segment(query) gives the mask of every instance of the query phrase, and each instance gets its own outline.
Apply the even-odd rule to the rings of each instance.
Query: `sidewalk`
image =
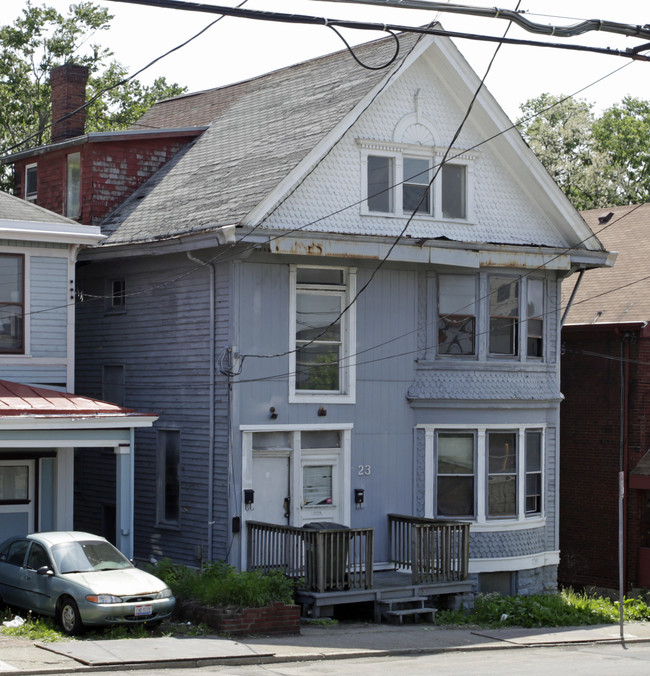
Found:
[[[382,624],[346,624],[327,626],[305,624],[299,636],[271,638],[257,637],[238,641],[214,637],[196,638],[164,638],[57,642],[53,643],[35,643],[28,640],[0,636],[0,673],[51,674],[91,673],[106,668],[127,668],[132,665],[149,664],[157,668],[174,667],[191,667],[219,664],[265,663],[393,655],[422,654],[453,650],[490,650],[576,643],[613,643],[621,641],[619,625],[601,625],[590,627],[539,629],[506,628],[502,629],[450,629],[427,624],[397,626]],[[631,623],[625,625],[625,642],[650,642],[650,623]]]

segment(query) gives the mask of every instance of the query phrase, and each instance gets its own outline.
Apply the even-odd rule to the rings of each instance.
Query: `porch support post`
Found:
[[[74,526],[74,448],[57,448],[55,479],[55,493],[56,497],[55,502],[56,507],[55,511],[54,526],[55,530],[73,530]]]
[[[116,460],[116,543],[119,550],[128,558],[133,558],[134,553],[133,532],[133,500],[134,490],[133,455],[132,450],[134,442],[121,444],[115,448]]]

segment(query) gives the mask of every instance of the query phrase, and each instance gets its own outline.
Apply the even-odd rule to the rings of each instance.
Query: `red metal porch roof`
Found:
[[[0,417],[24,415],[39,416],[69,416],[73,417],[84,416],[133,416],[148,415],[110,403],[69,393],[7,381],[0,379]]]

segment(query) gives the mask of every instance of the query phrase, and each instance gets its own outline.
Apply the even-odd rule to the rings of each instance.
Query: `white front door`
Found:
[[[281,455],[271,456],[253,452],[253,477],[252,484],[254,492],[253,503],[249,507],[248,516],[249,520],[262,521],[268,523],[286,525],[290,523],[290,504],[291,500],[290,485],[290,455]]]
[[[35,481],[35,460],[0,460],[0,542],[12,536],[23,536],[34,531]]]

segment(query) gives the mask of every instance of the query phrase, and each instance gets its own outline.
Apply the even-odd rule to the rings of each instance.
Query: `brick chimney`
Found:
[[[54,69],[50,73],[52,110],[52,142],[83,135],[85,126],[86,110],[85,108],[74,114],[69,115],[86,102],[86,85],[90,70],[85,66],[68,63]]]

